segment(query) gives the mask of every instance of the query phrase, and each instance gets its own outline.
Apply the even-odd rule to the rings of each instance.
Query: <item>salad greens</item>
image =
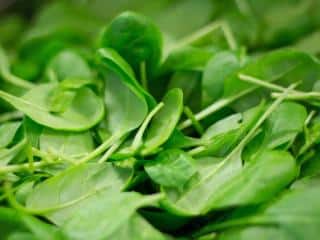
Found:
[[[0,239],[65,240],[119,240],[215,240],[252,239],[317,240],[320,232],[320,63],[320,4],[318,0],[281,0],[274,2],[263,0],[191,0],[75,1],[71,0],[41,1],[31,0],[26,15],[25,4],[19,1],[2,14],[0,7]]]

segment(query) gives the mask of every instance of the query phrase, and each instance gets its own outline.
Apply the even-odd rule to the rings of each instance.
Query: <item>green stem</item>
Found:
[[[140,63],[140,75],[141,83],[143,87],[147,92],[148,90],[148,83],[146,69],[146,62],[144,61]]]
[[[314,111],[313,109],[308,115],[306,119],[304,124],[306,128],[308,125],[309,125],[312,119],[316,113],[315,109]]]
[[[187,117],[189,118],[192,123],[192,124],[197,132],[201,135],[204,133],[204,129],[202,125],[200,123],[195,117],[193,113],[189,107],[187,106],[184,107],[184,112]]]
[[[0,174],[5,174],[15,172],[26,171],[30,171],[30,165],[29,163],[25,163],[23,164],[9,165],[5,166],[1,166],[0,169]],[[53,162],[44,161],[40,161],[38,162],[34,162],[33,164],[33,168],[36,169],[47,166],[60,163],[60,162],[57,161]]]
[[[8,121],[15,120],[23,118],[24,114],[18,111],[12,111],[14,112],[9,112],[1,114],[0,117],[0,123],[6,122]]]
[[[297,84],[292,84],[283,92],[282,96],[281,96],[273,102],[270,106],[259,119],[255,125],[249,132],[242,140],[237,146],[234,150],[237,151],[240,149],[250,141],[255,134],[258,129],[262,124],[270,115],[279,105],[280,103],[284,101],[290,91],[295,88]]]
[[[316,100],[320,100],[320,93],[316,92],[298,92],[296,93],[292,93],[288,94],[287,99],[294,100],[306,100],[311,99]],[[272,93],[271,97],[275,98],[279,97],[280,94],[278,93]]]
[[[113,143],[119,139],[117,135],[113,135],[105,141],[98,147],[93,151],[83,158],[78,161],[77,164],[81,164],[89,161],[97,157],[106,151]]]
[[[115,143],[105,152],[105,154],[100,158],[101,159],[97,162],[101,164],[102,163],[108,160],[111,155],[120,147],[123,142],[124,141],[119,141]]]
[[[216,21],[211,23],[197,31],[180,40],[171,47],[168,52],[170,52],[173,50],[183,47],[187,45],[192,45],[192,44],[219,29],[221,29],[228,44],[230,48],[230,49],[234,50],[237,49],[237,43],[234,36],[228,23],[224,21]]]
[[[147,127],[151,121],[154,116],[155,116],[164,105],[164,103],[162,102],[160,102],[147,116],[142,124],[138,130],[136,134],[132,143],[131,147],[133,150],[134,151],[136,150],[142,145],[143,141],[143,135]]]
[[[7,70],[6,69],[2,69],[1,72],[2,75],[4,80],[12,84],[20,87],[26,89],[30,89],[36,86],[36,85],[32,83],[18,77],[14,75]]]
[[[207,148],[203,146],[198,146],[200,147],[197,147],[193,149],[192,149],[189,151],[188,152],[189,155],[194,156],[202,152]]]
[[[229,105],[233,102],[244,96],[249,93],[256,89],[258,87],[252,87],[234,96],[227,98],[223,98],[217,101],[210,105],[209,106],[198,113],[194,115],[195,119],[198,121],[202,120],[203,119],[217,111],[220,110]],[[178,127],[181,131],[182,130],[192,125],[192,121],[189,119],[181,123]]]

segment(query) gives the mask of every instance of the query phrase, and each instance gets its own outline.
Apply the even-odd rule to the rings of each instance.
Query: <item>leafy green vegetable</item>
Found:
[[[29,91],[21,98],[14,96],[2,91],[0,93],[0,97],[6,101],[38,123],[58,130],[82,131],[90,128],[97,124],[102,119],[104,112],[103,104],[100,98],[98,98],[94,92],[87,88],[82,88],[75,92],[72,100],[65,112],[58,114],[50,113],[50,108],[48,102],[48,98],[57,85],[53,84],[44,84],[36,87]]]
[[[146,68],[149,74],[154,73],[159,64],[161,58],[162,44],[162,37],[160,32],[152,22],[144,16],[131,12],[124,12],[115,18],[105,30],[101,39],[101,47],[115,49],[132,67],[136,73],[139,73],[140,66],[143,61],[146,65]]]
[[[317,240],[320,224],[319,218],[320,130],[320,61],[319,57],[320,1],[316,0],[234,0],[169,0],[148,1],[144,0],[46,1],[31,0],[27,1],[8,1],[0,6],[0,185],[0,239],[102,240],[107,239],[142,240],[285,239]]]
[[[193,159],[187,154],[180,150],[172,149],[173,150],[168,150],[161,153],[157,157],[154,162],[145,165],[145,170],[152,180],[164,187],[183,188],[184,184],[196,173],[196,171],[193,166]]]

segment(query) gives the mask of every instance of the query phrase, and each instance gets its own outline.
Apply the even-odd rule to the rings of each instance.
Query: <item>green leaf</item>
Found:
[[[181,89],[172,89],[166,94],[162,100],[164,107],[160,109],[160,110],[154,117],[151,122],[149,127],[146,131],[144,140],[144,144],[141,153],[144,155],[149,154],[156,150],[159,147],[168,140],[175,128],[180,118],[182,112],[183,106],[183,95]]]
[[[51,59],[47,66],[47,72],[52,71],[56,78],[56,79],[60,81],[64,80],[68,78],[91,79],[93,78],[92,73],[87,63],[77,52],[70,50],[65,50],[60,52],[52,59]]]
[[[225,79],[229,77],[232,74],[238,71],[243,64],[240,60],[238,54],[228,51],[224,51],[216,54],[209,60],[204,69],[203,73],[202,84],[202,88],[204,100],[205,103],[211,103],[216,100],[220,98],[223,94],[224,90],[224,83]]]
[[[258,103],[261,98],[265,96],[265,91],[261,90],[250,94],[256,87],[251,83],[246,82],[239,79],[239,74],[242,74],[256,77],[265,81],[277,81],[277,84],[287,86],[298,81],[302,81],[298,88],[299,90],[310,91],[314,85],[315,81],[320,75],[320,64],[308,54],[298,51],[287,49],[282,50],[278,50],[268,53],[255,61],[253,61],[245,66],[237,73],[225,79],[224,83],[223,98],[228,98],[237,95],[249,95],[239,101],[235,102],[234,107],[239,110]],[[293,80],[298,79],[300,80]]]
[[[106,75],[105,102],[107,113],[106,118],[107,130],[111,133],[116,136],[121,137],[125,134],[135,129],[140,126],[143,121],[148,113],[148,106],[144,97],[131,89],[117,76],[113,74]]]
[[[84,156],[94,150],[94,143],[91,135],[89,131],[76,133],[72,132],[65,132],[53,130],[45,127],[40,136],[39,142],[40,150],[46,152],[54,154],[56,156],[75,158],[76,159]]]
[[[111,190],[120,192],[126,182],[131,174],[131,170],[114,167],[109,164],[95,164],[82,164],[78,166],[72,167],[52,177],[36,186],[27,199],[26,205],[27,207],[39,212],[58,225],[64,224],[67,220],[75,214],[78,214],[84,204],[90,204],[90,199],[98,201],[101,194],[107,195]],[[84,175],[86,180],[83,181]]]
[[[112,20],[111,22],[103,32],[100,45],[104,48],[112,48],[115,50],[129,63],[136,73],[138,73],[140,68],[141,63],[145,62],[147,69],[148,75],[153,74],[160,63],[162,48],[162,38],[161,33],[153,23],[146,17],[133,12],[123,12]]]
[[[145,164],[145,170],[151,179],[162,186],[166,187],[170,187],[174,188],[181,189],[184,185],[196,172],[193,166],[193,160],[191,156],[184,152],[180,150],[176,149],[169,149],[160,153],[153,162]]]
[[[183,94],[184,105],[190,107],[193,111],[197,111],[196,112],[200,110],[202,106],[202,102],[201,81],[201,72],[195,71],[176,71],[172,76],[169,82],[168,86],[168,90],[176,88],[180,88],[182,90]]]
[[[206,64],[215,52],[214,50],[203,48],[199,48],[191,46],[186,46],[172,51],[161,66],[160,73],[163,75],[171,72],[180,71],[202,71],[205,67]]]
[[[199,174],[186,185],[182,191],[177,191],[171,188],[162,188],[166,195],[166,199],[162,201],[162,205],[167,209],[172,212],[179,215],[195,215],[206,214],[213,210],[241,205],[254,204],[263,202],[269,200],[273,195],[281,190],[293,180],[297,173],[297,167],[293,158],[287,153],[282,154],[272,153],[256,157],[252,164],[243,164],[241,157],[242,151],[247,142],[256,132],[260,125],[276,107],[280,103],[278,102],[269,107],[266,113],[260,116],[261,109],[256,109],[256,116],[257,122],[243,138],[241,142],[224,158],[214,162],[211,166],[206,166],[205,171],[198,170]],[[256,179],[257,181],[250,182],[251,187],[245,188],[249,180]],[[278,165],[281,160],[283,165],[279,169]],[[280,169],[284,172],[279,174]],[[264,171],[268,168],[271,170]],[[271,173],[275,174],[270,177]]]
[[[143,196],[135,192],[121,193],[115,191],[105,190],[100,192],[95,196],[89,198],[79,206],[80,208],[70,216],[62,226],[62,228],[71,239],[95,239],[99,240],[106,239],[119,239],[122,234],[126,234],[126,229],[128,225],[135,230],[141,223],[140,219],[134,219],[140,217],[135,213],[138,208],[149,205],[157,201],[160,198],[151,195],[147,196]],[[163,239],[160,234],[154,230],[157,239]],[[147,234],[150,234],[150,227],[146,222]],[[140,235],[141,239],[147,240],[149,236]],[[144,229],[140,229],[140,231],[145,231]],[[135,235],[131,235],[131,239]]]
[[[57,85],[51,84],[43,84],[34,88],[28,92],[21,98],[14,96],[0,90],[0,97],[11,104],[13,106],[24,113],[34,121],[45,126],[58,130],[81,131],[89,129],[98,123],[102,118],[104,114],[104,108],[102,100],[91,90],[87,88],[82,88],[75,92],[75,95],[70,105],[65,112],[58,114],[50,113],[50,106],[48,106],[48,98]]]
[[[107,48],[103,48],[98,50],[98,56],[99,62],[102,66],[106,67],[116,73],[120,78],[127,86],[129,88],[137,95],[142,95],[145,97],[148,104],[149,108],[151,108],[155,106],[155,101],[153,97],[146,91],[142,88],[142,86],[138,83],[136,79],[133,71],[129,64],[115,51],[113,49]]]
[[[265,151],[265,149],[282,149],[286,150],[290,148],[296,138],[298,134],[303,132],[305,121],[307,117],[307,112],[304,106],[293,102],[284,102],[274,111],[266,121],[263,127],[261,132],[248,146],[245,152],[246,155],[253,157],[261,151]],[[288,122],[288,116],[290,116],[290,120]]]
[[[317,239],[317,234],[320,223],[319,219],[320,211],[319,199],[320,195],[320,189],[318,184],[313,184],[309,181],[304,184],[303,187],[296,188],[289,190],[279,198],[268,205],[266,209],[255,215],[238,219],[231,220],[224,223],[224,226],[239,226],[240,228],[226,232],[221,239],[231,239],[227,237],[233,236],[233,239],[241,239],[237,237],[245,234],[249,237],[245,239],[256,239],[257,235],[252,235],[256,228],[260,234],[264,232],[272,234],[271,236],[281,236],[284,240],[295,239]],[[241,227],[245,224],[248,224],[248,226]],[[270,225],[276,227],[270,228]],[[258,229],[257,225],[261,226]]]

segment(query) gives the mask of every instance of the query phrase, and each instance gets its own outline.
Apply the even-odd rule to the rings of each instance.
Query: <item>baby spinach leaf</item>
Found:
[[[121,137],[125,134],[139,127],[145,118],[148,112],[148,106],[144,97],[140,94],[138,94],[130,88],[117,76],[110,74],[106,76],[105,101],[107,112],[106,118],[107,122],[107,130],[111,133],[116,136]]]
[[[111,236],[116,237],[119,235],[125,234],[125,229],[131,221],[131,218],[136,218],[135,212],[138,208],[149,205],[157,201],[160,197],[151,195],[147,196],[143,196],[135,192],[121,193],[115,191],[111,191],[109,190],[103,190],[93,197],[88,198],[79,205],[79,209],[75,212],[62,224],[62,228],[71,239],[86,239],[90,238],[99,240],[112,238]],[[162,235],[155,231],[158,238]],[[146,222],[147,229],[150,231],[148,224]],[[131,225],[134,229],[138,226]],[[144,235],[141,239],[147,239]],[[139,223],[139,220],[135,220]],[[132,223],[136,224],[138,223],[134,222]]]
[[[68,157],[76,159],[84,156],[93,151],[94,147],[94,143],[91,135],[89,131],[76,133],[72,132],[65,132],[53,130],[45,127],[40,136],[39,142],[40,150],[46,152],[54,154],[55,156]]]
[[[264,151],[266,149],[276,149],[278,148],[286,150],[292,145],[298,134],[302,132],[304,127],[305,121],[307,117],[307,113],[305,107],[299,104],[292,102],[284,102],[274,111],[266,121],[263,128],[261,133],[249,144],[246,150],[247,152],[246,154],[252,157],[260,151]],[[290,116],[290,120],[288,122],[288,116]]]
[[[301,82],[300,86],[297,87],[302,90],[310,90],[315,82],[313,81],[317,78],[310,77],[311,71],[313,76],[319,76],[320,72],[320,66],[310,55],[294,50],[287,49],[283,50],[279,50],[271,52],[265,55],[257,60],[247,64],[237,73],[225,79],[224,85],[223,98],[237,95],[240,93],[246,93],[252,92],[253,84],[239,80],[239,74],[243,74],[253,76],[257,78],[262,79],[265,81],[276,81],[282,85],[287,85],[292,84],[294,80],[298,78]],[[258,92],[254,92],[256,96],[259,96]],[[237,103],[240,107],[241,101]]]
[[[98,200],[100,193],[106,195],[110,189],[120,192],[126,182],[131,174],[131,170],[129,169],[118,168],[110,165],[111,164],[99,164],[89,163],[87,164],[83,164],[70,168],[43,182],[36,186],[27,199],[26,204],[27,207],[46,216],[52,221],[60,225],[66,222],[72,215],[76,214],[82,207],[83,202],[90,204],[90,198]],[[85,181],[82,180],[85,175]]]
[[[185,135],[180,131],[176,129],[175,129],[169,138],[163,146],[165,149],[176,148],[187,148],[199,146],[204,145],[208,142],[205,140],[200,139],[191,137]]]
[[[141,63],[145,62],[148,75],[153,74],[160,63],[162,48],[162,38],[161,33],[153,23],[146,17],[133,12],[124,12],[114,18],[112,22],[107,27],[102,35],[100,46],[104,48],[112,48],[115,50],[129,63],[136,73],[139,73]]]
[[[244,63],[241,63],[239,55],[235,53],[227,51],[223,51],[216,54],[209,60],[204,69],[203,74],[202,83],[202,87],[204,102],[208,104],[218,99],[223,95],[224,89],[224,80],[234,73],[238,71]]]
[[[53,75],[54,73],[55,78],[60,81],[64,80],[68,78],[91,79],[93,78],[91,70],[88,65],[86,61],[78,54],[74,51],[70,50],[64,50],[60,52],[48,63],[47,68],[48,75],[51,70]]]
[[[77,91],[76,92],[72,102],[65,112],[58,114],[50,113],[50,106],[48,106],[48,98],[57,85],[53,84],[43,84],[34,88],[28,92],[21,98],[12,95],[2,91],[0,91],[0,97],[11,104],[13,106],[24,113],[36,122],[45,126],[58,130],[82,131],[90,128],[97,124],[102,119],[104,112],[103,102],[93,91],[87,88],[82,88]]]
[[[184,185],[196,172],[193,166],[193,160],[191,156],[184,152],[180,150],[176,149],[170,149],[160,153],[154,161],[146,164],[144,167],[146,172],[153,181],[165,187],[169,187],[181,189]]]
[[[238,237],[244,234],[248,234],[249,239],[255,239],[256,237],[249,233],[255,230],[253,229],[258,229],[260,233],[265,230],[267,233],[271,231],[272,235],[282,236],[284,240],[291,239],[316,239],[317,235],[317,230],[319,226],[319,186],[317,185],[306,184],[305,187],[293,189],[288,191],[273,202],[262,211],[256,215],[237,219],[240,226],[247,223],[248,227],[241,227],[236,230],[227,231],[226,233],[222,235],[221,239],[230,239],[226,237],[232,236],[238,239]],[[228,226],[237,226],[238,224],[232,224]],[[275,226],[273,229],[270,229],[270,225]],[[260,224],[260,228],[256,226]],[[230,220],[230,222],[236,220]]]
[[[180,71],[200,71],[204,69],[206,64],[215,52],[214,50],[209,49],[205,48],[201,48],[190,46],[186,46],[172,51],[161,66],[160,70],[160,74],[163,75],[171,72]]]
[[[238,113],[237,113],[218,121],[209,127],[202,136],[203,139],[210,139],[222,133],[224,133],[231,130],[237,129],[241,126],[240,122],[242,119],[243,118],[242,114]]]
[[[172,76],[169,82],[168,86],[168,90],[176,88],[180,88],[182,90],[183,94],[184,105],[190,107],[191,110],[196,111],[196,112],[200,110],[202,106],[202,102],[201,81],[201,72],[195,71],[176,71]]]
[[[143,148],[140,152],[144,155],[149,154],[153,152],[165,142],[166,142],[174,130],[180,118],[182,112],[183,104],[183,97],[181,89],[172,89],[166,94],[162,100],[164,107],[160,109],[160,110],[154,117],[151,122],[149,127],[146,131],[145,135]]]
[[[102,66],[104,66],[108,68],[120,76],[121,80],[137,95],[141,95],[141,94],[145,97],[149,107],[151,107],[151,108],[155,106],[155,101],[153,97],[146,91],[142,88],[142,86],[138,83],[136,79],[133,71],[129,64],[115,51],[113,49],[107,48],[103,48],[98,50],[98,54],[99,62]]]
[[[267,151],[262,153],[249,163],[244,165],[243,169],[229,181],[226,185],[216,192],[209,200],[212,204],[207,205],[206,209],[222,208],[239,205],[258,204],[270,199],[282,190],[297,176],[298,168],[294,158],[291,155],[284,151]]]

